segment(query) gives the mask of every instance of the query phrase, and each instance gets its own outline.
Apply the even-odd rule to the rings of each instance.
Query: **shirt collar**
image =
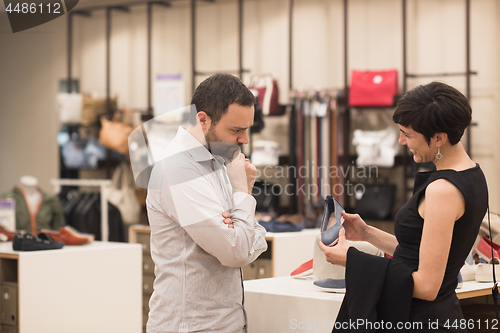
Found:
[[[217,156],[212,155],[205,146],[201,143],[191,134],[187,131],[184,127],[180,126],[176,135],[175,139],[184,150],[191,155],[196,162],[208,161],[213,159]]]

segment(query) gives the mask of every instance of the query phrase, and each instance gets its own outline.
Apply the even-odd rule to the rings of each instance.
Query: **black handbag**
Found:
[[[381,220],[386,220],[391,219],[395,196],[396,186],[393,184],[357,184],[355,188],[356,207],[354,211],[364,219]]]

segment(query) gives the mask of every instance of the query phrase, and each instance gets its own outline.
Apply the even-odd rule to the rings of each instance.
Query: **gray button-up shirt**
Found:
[[[247,265],[268,248],[265,239],[265,229],[258,224],[254,217],[256,202],[251,195],[241,192],[233,193],[222,158],[211,154],[197,139],[180,126],[175,138],[167,148],[163,159],[154,165],[148,189],[147,207],[151,233],[151,253],[155,266],[155,279],[147,327],[147,333],[186,332],[246,332],[246,318],[243,306],[243,287],[240,267]],[[230,212],[234,228],[229,228],[223,221],[222,215],[225,211]]]

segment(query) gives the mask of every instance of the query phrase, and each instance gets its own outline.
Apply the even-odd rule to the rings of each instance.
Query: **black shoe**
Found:
[[[18,251],[32,251],[43,250],[60,249],[64,246],[64,242],[55,242],[49,237],[44,234],[40,234],[41,237],[35,237],[30,234],[25,234],[19,235],[14,236],[13,243],[13,250]]]
[[[342,228],[344,220],[341,213],[344,210],[340,203],[336,200],[330,195],[328,195],[325,200],[325,204],[322,222],[321,225],[321,241],[327,246],[334,246],[338,242],[338,238],[339,232]],[[335,212],[334,219],[329,218]]]

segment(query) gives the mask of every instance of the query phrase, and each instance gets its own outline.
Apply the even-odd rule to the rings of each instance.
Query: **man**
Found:
[[[256,202],[251,193],[257,170],[244,157],[239,148],[249,142],[247,130],[253,123],[255,97],[237,78],[227,74],[216,74],[200,84],[194,93],[191,104],[196,107],[197,113],[191,117],[189,126],[185,129],[180,127],[174,139],[166,149],[165,158],[154,166],[150,180],[147,201],[148,216],[151,229],[151,252],[155,265],[154,291],[150,300],[150,308],[147,333],[186,332],[246,332],[246,317],[243,306],[243,288],[241,267],[250,263],[266,250],[265,231],[256,221],[254,217]]]

